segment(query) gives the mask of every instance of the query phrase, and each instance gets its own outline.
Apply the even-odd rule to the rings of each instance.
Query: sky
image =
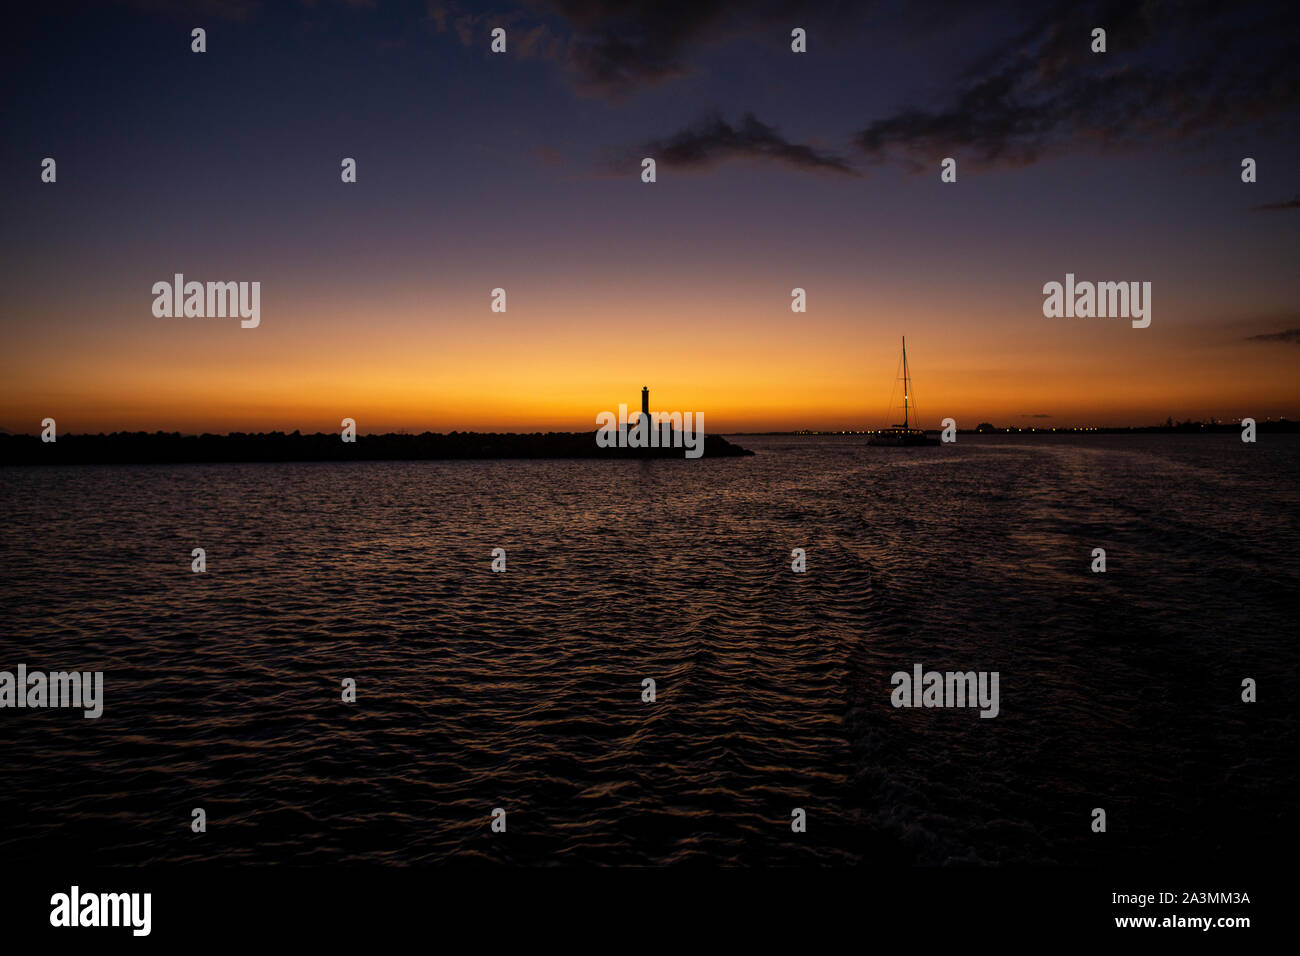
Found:
[[[335,431],[350,416],[360,431],[584,430],[649,386],[654,410],[704,413],[708,432],[873,428],[892,423],[900,340],[905,335],[921,424],[1052,426],[1151,424],[1176,419],[1300,418],[1300,180],[1300,9],[1295,4],[1107,3],[749,3],[559,0],[506,4],[140,0],[85,8],[46,2],[13,14],[4,35],[5,112],[0,185],[0,429],[35,434],[47,415],[64,431]],[[1081,280],[1151,282],[1151,323],[1043,316],[1043,286],[1070,273]],[[178,273],[193,281],[260,281],[260,326],[245,330],[235,318],[155,317],[153,285]],[[342,158],[357,160],[357,182],[341,182]],[[957,182],[940,181],[943,158],[956,159]],[[506,30],[506,53],[490,52],[493,28]],[[191,52],[193,27],[206,30],[206,53]],[[1106,53],[1091,52],[1093,28],[1106,29]],[[642,182],[642,158],[656,158],[656,182]],[[807,53],[791,51],[793,28],[806,30]],[[806,290],[807,312],[791,312],[793,288]],[[1242,182],[1242,158],[1256,160],[1257,182]],[[56,182],[41,182],[43,158],[56,159]],[[494,288],[506,290],[506,312],[491,311]]]

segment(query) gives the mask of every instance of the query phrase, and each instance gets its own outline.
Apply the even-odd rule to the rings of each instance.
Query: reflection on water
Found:
[[[743,438],[754,459],[645,462],[527,461],[0,469],[7,519],[0,534],[0,668],[105,670],[105,716],[92,722],[71,711],[0,710],[0,852],[9,861],[63,852],[105,863],[197,860],[294,862],[385,861],[852,863],[1049,862],[1065,864],[1258,852],[1295,832],[1277,794],[1294,786],[1297,569],[1298,440],[1274,435],[1252,447],[1226,437],[962,438],[952,448],[870,449],[859,439]],[[913,666],[1001,672],[1001,714],[991,721],[972,710],[894,710],[889,675]],[[1239,702],[1244,676],[1260,681],[1260,704]],[[508,809],[508,834],[488,832],[492,807]],[[1109,833],[1088,832],[1092,807],[1107,808]],[[190,833],[190,810],[207,809],[209,833]],[[191,548],[207,549],[208,573],[190,573]],[[1107,549],[1107,574],[1087,570],[1094,546]],[[808,810],[808,833],[790,833],[792,808]],[[357,679],[357,704],[339,702],[342,678]],[[507,573],[490,572],[491,548],[507,550]],[[790,572],[792,548],[807,549],[807,573]],[[657,681],[657,703],[641,702],[643,678]]]

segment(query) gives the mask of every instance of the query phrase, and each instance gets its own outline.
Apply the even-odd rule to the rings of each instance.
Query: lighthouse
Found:
[[[649,407],[649,397],[648,386],[643,386],[641,398],[642,398],[641,416],[646,428],[647,435],[651,425]]]

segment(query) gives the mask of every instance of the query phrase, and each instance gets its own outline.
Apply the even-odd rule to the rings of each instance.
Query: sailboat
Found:
[[[927,446],[940,444],[938,438],[927,436],[923,429],[910,427],[909,421],[910,407],[910,378],[906,352],[906,344],[904,335],[902,356],[903,376],[903,400],[904,420],[902,424],[895,424],[874,434],[868,441],[867,445],[882,446]]]

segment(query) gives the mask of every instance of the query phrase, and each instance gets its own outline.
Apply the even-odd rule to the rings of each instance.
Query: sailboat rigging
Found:
[[[894,424],[874,434],[868,441],[869,445],[894,447],[939,445],[939,439],[927,435],[923,429],[910,427],[911,406],[911,391],[910,376],[907,358],[905,336],[902,341],[903,391],[903,402],[904,420],[902,424]]]

